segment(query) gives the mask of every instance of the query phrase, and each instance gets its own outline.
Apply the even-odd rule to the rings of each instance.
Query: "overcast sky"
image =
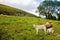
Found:
[[[0,4],[3,4],[8,5],[14,7],[21,9],[34,13],[37,8],[37,7],[40,3],[41,2],[43,1],[41,0],[0,0]]]

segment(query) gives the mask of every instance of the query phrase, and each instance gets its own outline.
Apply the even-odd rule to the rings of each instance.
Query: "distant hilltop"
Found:
[[[37,16],[30,13],[23,10],[12,7],[2,4],[0,4],[0,14],[6,15],[17,16],[26,16],[35,17]]]

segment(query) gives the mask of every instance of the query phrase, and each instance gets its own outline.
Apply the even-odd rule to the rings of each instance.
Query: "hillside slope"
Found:
[[[19,16],[36,16],[23,10],[11,7],[6,5],[0,4],[0,14],[10,15]]]
[[[54,27],[55,33],[60,33],[60,21],[51,20],[43,19],[32,17],[25,17],[11,16],[0,16],[0,40],[60,40],[60,37],[56,37],[58,36],[56,34],[50,35],[44,35],[44,32],[41,30],[40,30],[38,35],[36,35],[36,32],[33,26],[33,24],[41,24],[39,25],[44,24],[48,21],[52,21]]]

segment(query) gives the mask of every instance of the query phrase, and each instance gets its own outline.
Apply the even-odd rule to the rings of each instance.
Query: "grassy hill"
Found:
[[[51,20],[43,19],[32,17],[25,17],[11,16],[0,16],[0,40],[60,40],[60,36],[57,36],[57,33],[60,34],[60,21]],[[54,27],[55,33],[50,35],[46,34],[48,35],[44,35],[44,32],[41,30],[40,30],[38,35],[36,35],[36,32],[33,26],[33,24],[41,24],[39,25],[44,24],[48,21],[52,21]]]
[[[11,7],[6,5],[0,4],[0,14],[10,15],[19,16],[36,16],[32,14],[23,10]]]

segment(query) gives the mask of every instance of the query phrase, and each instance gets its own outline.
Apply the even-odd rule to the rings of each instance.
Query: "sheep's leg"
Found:
[[[52,27],[52,33],[54,33],[54,29]]]
[[[46,28],[44,28],[44,31],[46,35]]]
[[[36,29],[36,34],[38,34],[38,29]]]

